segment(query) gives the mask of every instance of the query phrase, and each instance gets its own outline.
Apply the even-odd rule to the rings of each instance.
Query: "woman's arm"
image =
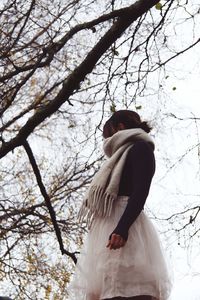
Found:
[[[122,240],[126,241],[128,238],[128,231],[130,227],[134,222],[141,212],[144,206],[147,197],[149,192],[151,181],[155,171],[155,160],[153,150],[151,146],[147,142],[141,141],[137,141],[129,151],[126,161],[125,167],[129,169],[125,173],[132,177],[130,181],[131,185],[130,190],[130,194],[128,202],[124,212],[119,221],[116,227],[110,236],[110,242],[113,238],[113,244],[122,244]],[[120,242],[118,243],[118,239]]]

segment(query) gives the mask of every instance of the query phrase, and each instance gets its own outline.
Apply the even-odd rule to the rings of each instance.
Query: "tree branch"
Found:
[[[119,18],[115,21],[111,27],[93,48],[88,54],[81,64],[71,73],[65,81],[62,88],[55,98],[48,104],[44,107],[37,111],[27,122],[20,130],[16,137],[8,142],[3,144],[0,150],[0,158],[4,157],[8,152],[21,145],[39,124],[40,124],[48,117],[58,110],[61,105],[67,101],[69,102],[69,97],[73,94],[74,90],[78,89],[80,84],[85,78],[87,74],[91,73],[95,66],[98,61],[101,57],[109,48],[122,34],[136,19],[146,12],[159,1],[157,0],[152,0],[147,2],[146,0],[140,0],[132,5],[123,9]]]
[[[126,13],[127,12],[125,11],[130,9],[130,7],[126,7],[121,9],[115,10],[107,14],[105,14],[95,19],[75,26],[64,35],[58,42],[52,43],[43,49],[43,51],[38,58],[39,59],[35,62],[37,63],[27,65],[22,67],[18,67],[13,71],[5,75],[0,77],[0,82],[4,82],[4,81],[13,77],[14,76],[18,75],[19,73],[31,70],[35,66],[33,65],[37,64],[39,69],[46,66],[50,64],[53,59],[55,54],[60,51],[63,47],[74,35],[83,30],[87,29],[91,29],[95,31],[94,27],[103,22],[105,22],[115,18],[118,18]],[[46,56],[47,56],[46,60],[42,61]]]
[[[77,261],[76,254],[77,252],[72,253],[64,249],[64,247],[60,229],[57,222],[56,215],[49,196],[44,185],[42,181],[41,175],[35,159],[31,148],[28,142],[24,140],[23,145],[25,150],[27,154],[37,181],[39,187],[42,195],[43,196],[50,214],[52,222],[60,248],[62,254],[65,254],[69,256],[74,261],[75,265]]]
[[[178,52],[174,55],[162,62],[158,63],[156,67],[152,69],[152,72],[154,72],[160,68],[161,67],[165,65],[172,60],[177,57],[191,49],[195,46],[200,42],[200,38],[198,38],[195,42],[182,50]]]

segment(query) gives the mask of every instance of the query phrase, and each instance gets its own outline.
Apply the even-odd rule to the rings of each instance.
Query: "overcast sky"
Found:
[[[194,116],[200,118],[200,106],[199,102],[200,88],[199,80],[200,74],[200,47],[198,46],[176,61],[175,68],[177,68],[176,74],[178,78],[170,78],[167,84],[169,88],[170,97],[177,106],[176,115],[181,118]],[[174,288],[170,300],[200,300],[200,254],[199,241],[200,234],[198,233],[190,243],[191,247],[184,249],[178,246],[176,240],[173,245],[168,245],[168,251],[172,258],[174,273]],[[199,180],[197,154],[194,152],[185,163],[182,169],[180,167],[174,174],[173,169],[170,174],[171,179],[169,188],[175,190],[177,184],[179,192],[181,190],[184,194],[187,189],[189,194],[195,194],[199,196],[196,199],[191,196],[191,197],[186,198],[186,204],[191,205],[196,201],[199,205],[200,191],[200,187]],[[186,127],[185,132],[187,134],[180,144],[180,149],[182,148],[188,138],[194,139],[194,145],[197,141],[197,136],[194,127]],[[172,92],[170,89],[174,85],[176,86],[176,90]],[[183,129],[181,134],[184,136],[184,121],[183,124]],[[198,128],[200,131],[200,121],[198,121]],[[198,220],[197,228],[200,228],[200,223]],[[176,133],[174,138],[178,138],[178,133]],[[183,205],[185,200],[184,201],[183,196],[181,200]],[[171,208],[168,206],[169,214]],[[177,197],[173,199],[176,201]]]

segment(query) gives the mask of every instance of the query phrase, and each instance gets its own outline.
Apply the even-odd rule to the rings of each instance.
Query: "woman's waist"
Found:
[[[118,195],[116,201],[115,201],[117,205],[121,205],[125,207],[127,204],[130,197],[131,196],[125,195]],[[144,211],[144,208],[141,210]],[[133,200],[135,199],[130,199]]]

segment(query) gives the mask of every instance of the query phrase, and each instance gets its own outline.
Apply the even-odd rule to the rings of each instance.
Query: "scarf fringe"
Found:
[[[102,217],[108,217],[111,215],[113,204],[116,198],[116,196],[106,193],[105,192],[103,188],[98,186],[93,186],[91,190],[89,192],[88,196],[84,201],[80,209],[78,214],[78,218],[79,222],[83,222],[85,219],[87,226],[89,226],[90,227],[95,216]],[[87,198],[90,198],[90,202],[88,202]]]

